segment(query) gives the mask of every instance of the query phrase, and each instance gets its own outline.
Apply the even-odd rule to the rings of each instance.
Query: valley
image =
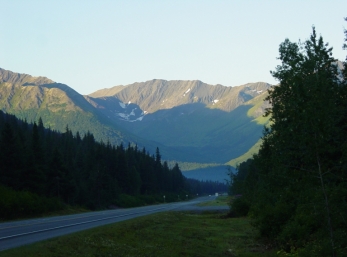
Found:
[[[271,85],[264,83],[251,83],[235,87],[228,87],[220,85],[210,85],[197,80],[193,81],[179,81],[153,80],[145,82],[102,89],[88,95],[81,95],[67,85],[55,82],[45,77],[33,77],[28,75],[0,69],[0,107],[2,111],[29,121],[36,121],[41,117],[45,127],[58,131],[63,132],[68,128],[75,134],[78,130],[82,135],[91,132],[98,141],[109,142],[115,145],[137,145],[153,154],[158,146],[164,161],[179,163],[182,171],[189,170],[195,178],[199,178],[199,172],[207,168],[211,170],[215,166],[225,166],[225,171],[230,164],[234,167],[252,153],[262,134],[263,128],[269,120],[262,117],[269,104],[263,101]]]

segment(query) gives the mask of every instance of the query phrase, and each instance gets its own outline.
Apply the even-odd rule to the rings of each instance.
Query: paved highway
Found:
[[[53,217],[10,222],[0,223],[0,251],[43,240],[95,227],[138,217],[164,211],[196,211],[220,209],[228,209],[228,207],[201,207],[195,206],[199,203],[215,199],[214,195],[207,197],[201,197],[188,201],[133,208],[112,210],[95,212],[91,212],[80,214]]]

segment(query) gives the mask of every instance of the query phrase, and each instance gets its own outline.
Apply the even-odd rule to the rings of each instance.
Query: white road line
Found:
[[[54,223],[63,221],[81,219],[90,217],[95,216],[100,216],[105,214],[109,214],[106,212],[97,212],[99,213],[79,214],[74,214],[69,217],[71,215],[63,216],[57,216],[49,218],[37,219],[33,221],[23,221],[27,223],[23,223],[17,222],[15,221],[13,225],[11,225],[5,226],[6,225],[8,225],[6,223],[0,224],[0,230],[10,229],[12,228],[28,226],[39,225],[43,224]],[[4,225],[4,226],[5,227],[1,227],[1,225]]]
[[[0,240],[3,240],[16,237],[33,234],[57,229],[63,228],[80,225],[90,223],[104,220],[111,219],[138,214],[143,213],[164,209],[167,207],[163,207],[161,208],[160,208],[144,211],[133,213],[126,214],[110,217],[94,220],[76,223],[67,225],[61,226],[45,229],[28,232],[14,235],[3,237],[0,238]]]

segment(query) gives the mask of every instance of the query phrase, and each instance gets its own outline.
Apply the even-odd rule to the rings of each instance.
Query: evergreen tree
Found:
[[[55,147],[52,155],[48,165],[47,180],[47,195],[52,196],[54,196],[60,198],[64,193],[64,192],[66,181],[65,182],[66,176],[66,169],[63,162],[63,157],[59,150]]]
[[[18,189],[19,180],[20,174],[19,175],[20,169],[20,164],[22,157],[20,154],[21,152],[21,148],[20,146],[14,130],[11,125],[7,122],[5,122],[4,126],[1,132],[0,141],[0,183]]]
[[[30,143],[27,148],[25,179],[25,188],[33,192],[40,194],[44,194],[45,190],[46,177],[45,168],[45,159],[40,136],[37,124],[34,122],[32,129],[32,135]]]
[[[347,143],[346,116],[347,103],[346,80],[340,79],[337,67],[337,61],[332,56],[332,48],[323,42],[323,38],[316,35],[314,27],[311,36],[305,43],[293,43],[286,39],[279,47],[281,64],[271,73],[281,84],[272,88],[267,99],[273,106],[267,110],[266,115],[270,116],[271,126],[264,131],[263,142],[258,154],[254,156],[253,168],[248,166],[242,190],[250,206],[254,223],[263,235],[275,240],[285,248],[292,246],[300,248],[305,247],[309,252],[319,251],[321,256],[335,256],[338,251],[342,253],[347,241],[346,232],[346,225],[341,218],[341,213],[347,213],[347,204],[341,200],[347,195],[345,151],[343,146]],[[235,188],[239,181],[235,180]]]
[[[38,119],[38,123],[29,124],[25,121],[19,121],[15,116],[6,114],[0,111],[0,183],[15,189],[29,191],[35,195],[53,197],[49,202],[54,207],[58,197],[67,204],[86,206],[91,209],[101,209],[116,205],[127,206],[134,206],[144,204],[151,204],[162,200],[163,192],[167,197],[167,201],[177,201],[176,193],[184,195],[189,191],[188,185],[177,164],[173,169],[169,168],[167,162],[162,163],[158,147],[155,155],[151,156],[145,149],[139,151],[137,146],[132,147],[129,143],[127,150],[122,144],[113,147],[110,143],[96,142],[93,135],[88,132],[82,136],[77,132],[75,137],[67,125],[64,134],[44,128],[42,119]],[[47,207],[43,203],[35,213],[39,213]],[[200,182],[195,181],[195,186]]]

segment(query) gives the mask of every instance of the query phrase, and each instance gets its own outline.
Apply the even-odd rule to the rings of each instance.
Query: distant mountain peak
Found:
[[[36,85],[40,85],[53,83],[55,82],[45,77],[34,77],[30,75],[26,74],[17,73],[7,70],[0,68],[0,83],[9,83],[22,85],[27,84]]]
[[[93,133],[97,140],[109,141],[113,144],[136,144],[141,147],[154,151],[156,147],[160,148],[163,159],[194,163],[224,163],[245,153],[259,140],[264,126],[267,122],[262,115],[267,106],[263,101],[271,85],[263,82],[251,83],[233,87],[229,87],[218,84],[211,85],[198,80],[170,80],[156,79],[99,90],[89,95],[83,96],[66,85],[58,83],[44,77],[35,77],[25,74],[20,74],[0,69],[0,109],[28,120],[35,121],[41,116],[45,125],[59,131],[65,131],[67,124],[73,132],[79,131],[82,135],[89,132]]]
[[[219,84],[215,85],[210,85],[198,80],[172,80],[155,79],[144,82],[138,82],[124,86],[118,86],[97,91],[88,96],[96,98],[105,97],[114,97],[125,103],[129,101],[136,104],[144,111],[149,113],[153,113],[159,110],[168,109],[185,104],[198,103],[202,103],[207,107],[220,109],[226,111],[230,111],[260,94],[266,91],[271,85],[262,82],[254,83],[250,83],[235,87],[227,87]]]

